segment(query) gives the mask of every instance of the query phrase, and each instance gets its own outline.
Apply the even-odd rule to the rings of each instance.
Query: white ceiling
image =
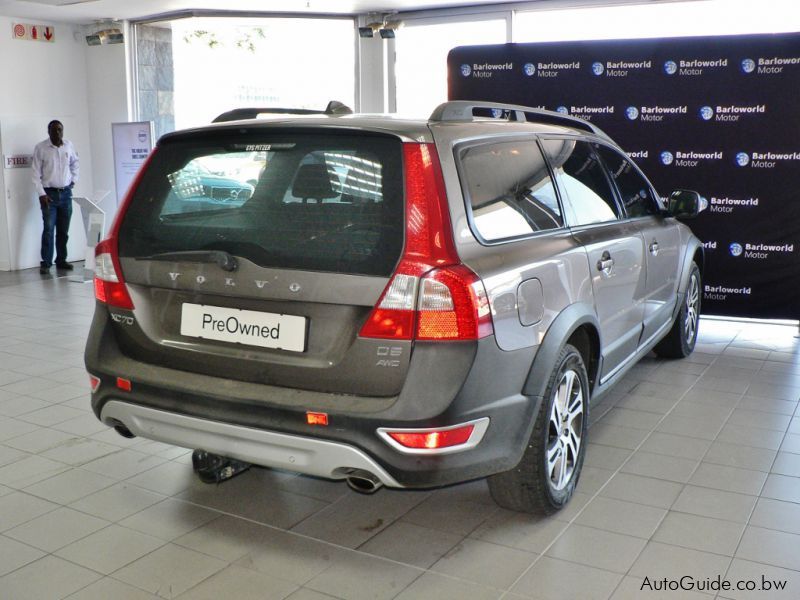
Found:
[[[452,7],[473,4],[488,4],[509,3],[507,0],[295,0],[5,0],[0,0],[0,15],[11,17],[60,22],[87,24],[99,19],[135,19],[169,12],[185,10],[216,10],[266,12],[282,12],[344,14],[357,14],[373,12],[389,12]]]

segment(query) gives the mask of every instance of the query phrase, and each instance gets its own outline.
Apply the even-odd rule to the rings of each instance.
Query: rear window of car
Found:
[[[385,276],[391,274],[403,247],[404,221],[401,142],[393,137],[365,134],[323,134],[306,132],[255,134],[251,132],[246,136],[229,133],[208,138],[169,140],[161,144],[142,179],[120,226],[119,256],[143,258],[183,251],[222,250],[266,267]]]
[[[498,141],[476,145],[469,145],[458,148],[459,168],[473,228],[480,238],[488,242],[499,241],[532,235],[537,232],[561,228],[563,224],[561,209],[544,159],[535,138],[521,140]]]

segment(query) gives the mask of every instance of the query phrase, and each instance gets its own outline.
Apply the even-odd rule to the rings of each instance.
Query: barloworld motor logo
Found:
[[[750,162],[750,156],[745,152],[738,152],[735,157],[736,162],[739,167],[746,167]]]
[[[625,114],[628,119],[632,121],[637,119],[639,116],[639,111],[637,107],[633,106],[630,106],[626,109]]]
[[[463,77],[469,77],[472,71],[472,70],[469,64],[462,64],[460,68],[460,71]]]
[[[536,68],[534,64],[529,62],[530,63],[525,63],[523,66],[523,71],[526,76],[530,77],[534,75],[536,71]]]
[[[666,61],[664,64],[664,69],[665,73],[669,75],[673,75],[677,72],[678,68],[677,64],[675,62],[670,60],[671,61]]]
[[[671,152],[667,151],[663,151],[660,155],[660,159],[663,165],[667,165],[667,166],[672,164],[674,160],[674,156]]]
[[[741,256],[743,252],[743,246],[738,243],[734,242],[729,245],[729,251],[732,256],[737,257]]]
[[[704,106],[699,110],[699,114],[702,119],[706,121],[713,119],[714,115],[714,109],[710,106]]]
[[[748,74],[754,72],[756,68],[756,64],[754,60],[749,58],[747,58],[741,61],[741,69],[743,72]]]
[[[559,106],[555,109],[555,111],[561,114],[568,115],[569,111],[567,107],[562,105],[563,106]]]
[[[605,69],[603,64],[600,62],[594,62],[592,65],[592,71],[594,75],[598,76],[602,75]]]

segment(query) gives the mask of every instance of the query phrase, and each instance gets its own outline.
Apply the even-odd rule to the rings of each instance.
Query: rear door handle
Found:
[[[600,259],[597,263],[597,270],[601,272],[606,276],[610,276],[614,265],[614,261],[608,252],[604,252]]]

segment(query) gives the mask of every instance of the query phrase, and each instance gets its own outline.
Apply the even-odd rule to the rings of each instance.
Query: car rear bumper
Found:
[[[121,423],[133,434],[162,442],[189,448],[199,448],[246,462],[299,472],[304,474],[332,479],[343,479],[355,470],[366,471],[374,475],[385,485],[391,487],[403,487],[375,461],[359,449],[345,444],[307,437],[284,434],[202,419],[141,406],[118,400],[110,400],[104,406],[99,417],[105,424],[114,427]]]
[[[201,449],[264,466],[280,468],[335,479],[345,478],[347,468],[368,471],[389,487],[427,488],[470,480],[513,468],[522,458],[541,400],[521,393],[535,350],[501,351],[492,337],[450,348],[433,343],[416,345],[409,374],[400,396],[374,397],[329,393],[246,382],[179,370],[124,355],[107,318],[97,316],[86,346],[85,361],[88,372],[100,380],[90,399],[96,416],[108,424],[120,421],[136,435],[194,449]],[[478,445],[460,451],[429,455],[403,453],[389,444],[379,433],[381,429],[438,429],[488,418],[489,425]],[[306,411],[327,413],[329,426],[307,424]],[[119,387],[117,377],[131,382],[127,390]]]

